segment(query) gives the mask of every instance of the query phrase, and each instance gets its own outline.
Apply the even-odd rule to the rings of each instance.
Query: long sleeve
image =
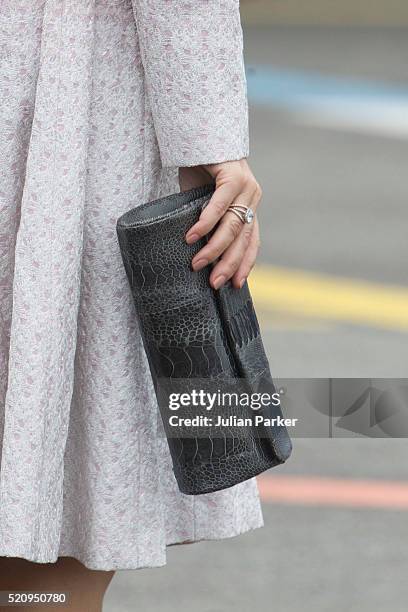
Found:
[[[238,0],[133,0],[134,11],[145,74],[146,88],[150,103],[163,167],[190,166],[239,159],[249,156],[247,87],[243,55],[243,39]]]

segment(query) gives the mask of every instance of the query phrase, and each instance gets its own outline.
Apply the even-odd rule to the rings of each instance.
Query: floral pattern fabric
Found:
[[[114,228],[118,217],[134,205],[178,191],[177,167],[242,158],[248,155],[247,102],[238,1],[232,0],[2,0],[0,8],[0,345],[0,556],[15,556],[42,563],[55,562],[59,556],[73,556],[93,570],[132,569],[165,565],[167,545],[190,541],[227,538],[263,525],[262,515],[255,478],[222,492],[193,497],[180,494],[175,481],[166,440],[159,434],[157,405]]]

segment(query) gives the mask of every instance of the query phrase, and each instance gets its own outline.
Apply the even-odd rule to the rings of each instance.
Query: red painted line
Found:
[[[257,478],[260,493],[262,501],[301,505],[323,505],[349,507],[384,508],[401,510],[408,509],[408,482],[400,481],[346,479],[308,476],[274,476],[266,474]]]

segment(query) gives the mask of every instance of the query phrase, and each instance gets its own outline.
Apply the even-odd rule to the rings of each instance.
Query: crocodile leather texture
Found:
[[[194,495],[225,489],[286,461],[293,449],[286,427],[280,425],[237,426],[231,420],[217,428],[205,425],[173,428],[168,427],[168,392],[190,390],[198,385],[206,391],[215,389],[251,393],[276,393],[262,341],[260,330],[247,282],[238,290],[228,283],[216,291],[209,284],[210,265],[197,272],[191,269],[191,259],[203,247],[208,236],[191,245],[186,244],[184,237],[189,228],[198,220],[202,209],[209,201],[214,191],[212,184],[172,195],[132,208],[117,220],[116,230],[124,265],[131,289],[145,349],[172,458],[175,476],[181,492]],[[229,408],[223,406],[215,407],[211,416],[254,417],[253,407],[237,405]],[[262,421],[274,423],[283,416],[279,405],[267,405],[256,412],[264,417]]]

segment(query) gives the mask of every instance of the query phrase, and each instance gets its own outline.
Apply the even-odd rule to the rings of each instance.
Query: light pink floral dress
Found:
[[[55,562],[59,556],[74,556],[91,569],[110,570],[160,566],[166,563],[166,545],[187,541],[227,538],[262,525],[262,516],[255,479],[222,492],[195,497],[180,494],[174,478],[166,440],[157,435],[157,406],[116,237],[115,222],[124,211],[150,199],[178,191],[177,167],[242,158],[248,155],[247,99],[238,0],[0,0],[0,431],[1,453],[0,492],[0,556],[15,556],[38,562]]]

